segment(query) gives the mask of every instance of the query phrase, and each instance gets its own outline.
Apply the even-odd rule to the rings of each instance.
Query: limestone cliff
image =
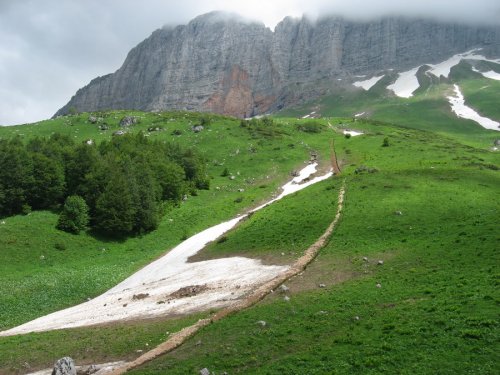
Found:
[[[67,105],[60,109],[56,115],[67,114],[72,107],[78,111],[114,109],[166,110],[173,109],[208,111],[243,117],[264,113],[314,98],[333,86],[356,75],[369,74],[389,68],[401,70],[422,64],[438,62],[456,53],[479,47],[496,54],[500,53],[500,28],[478,27],[441,23],[433,21],[401,18],[387,18],[370,22],[354,22],[335,17],[327,17],[314,22],[306,18],[298,19],[286,18],[277,25],[274,32],[262,24],[248,21],[222,13],[215,12],[197,17],[186,25],[159,29],[130,51],[122,67],[114,73],[95,79],[75,94]]]

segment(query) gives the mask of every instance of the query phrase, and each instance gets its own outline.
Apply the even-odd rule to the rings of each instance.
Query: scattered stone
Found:
[[[194,126],[191,128],[193,132],[198,133],[204,130],[204,127],[201,125],[196,125],[198,126]]]
[[[279,290],[280,292],[285,293],[289,292],[289,288],[286,285],[282,284],[281,286],[280,284]]]
[[[360,317],[359,316],[355,316],[354,319],[354,320],[359,321],[360,319]]]
[[[500,146],[500,139],[495,139],[493,143],[494,143],[495,146]]]
[[[264,321],[262,320],[258,321],[257,320],[257,324],[263,327],[264,327],[268,324]]]
[[[121,130],[120,130],[113,132],[113,134],[111,135],[116,136],[123,136],[125,133],[125,131]]]
[[[141,300],[147,298],[149,295],[149,293],[139,293],[141,294],[133,295],[132,300]]]
[[[122,127],[127,127],[133,125],[135,125],[137,122],[137,118],[134,116],[126,116],[121,119],[119,124],[121,128]]]
[[[245,190],[241,188],[237,190],[239,191],[237,192],[241,192],[240,193],[245,191]]]
[[[294,170],[291,172],[291,176],[294,177],[298,177],[300,175],[298,171],[296,170]]]
[[[99,126],[99,130],[104,131],[109,129],[108,125],[106,124],[102,124],[100,125]]]
[[[286,254],[283,252],[280,254],[283,256]]]
[[[228,178],[231,180],[235,180],[235,176],[232,175]]]
[[[54,364],[53,372],[52,370],[52,375],[75,375],[77,374],[75,364],[73,359],[69,357],[64,357],[60,359]]]
[[[43,256],[42,254],[40,257],[40,260],[44,260],[45,258],[44,254]]]
[[[82,374],[89,375],[93,374],[99,371],[100,369],[97,365],[93,364],[92,363]]]
[[[210,371],[206,368],[204,368],[198,372],[200,373],[198,374],[203,375],[210,375]]]
[[[395,211],[394,214],[400,216],[404,214],[400,211]]]
[[[1,221],[1,224],[4,225],[7,223],[5,221]]]
[[[290,297],[289,296],[285,296],[284,299],[284,300],[288,302],[289,300],[290,302]]]
[[[363,261],[368,262],[368,257],[364,256],[366,257],[363,257]]]
[[[182,198],[182,201],[187,201],[188,197],[185,193]]]
[[[383,265],[384,263],[384,261],[383,260],[379,260],[378,263],[378,265]]]
[[[376,286],[377,288],[381,288],[382,287],[380,283],[377,283]]]
[[[324,288],[327,286],[325,284],[321,283],[319,284],[319,288]]]
[[[89,116],[88,121],[93,124],[97,123],[98,120],[97,119],[95,116]]]

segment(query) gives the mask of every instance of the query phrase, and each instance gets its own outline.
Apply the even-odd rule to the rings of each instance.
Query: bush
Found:
[[[86,229],[89,221],[88,207],[85,201],[82,197],[78,196],[69,196],[66,200],[63,208],[58,219],[57,228],[64,231],[71,233],[77,234],[81,231]]]
[[[297,127],[298,130],[303,132],[310,133],[319,133],[323,131],[324,127],[321,123],[317,122],[305,122],[307,123],[298,124]]]
[[[389,145],[389,141],[388,137],[385,137],[383,141],[382,147],[389,147],[390,143]]]

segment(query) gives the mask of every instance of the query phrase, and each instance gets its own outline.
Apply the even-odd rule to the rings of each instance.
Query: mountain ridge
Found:
[[[371,22],[349,21],[336,16],[323,17],[314,22],[306,17],[299,19],[286,17],[272,31],[263,24],[218,12],[213,12],[197,17],[185,25],[159,28],[130,51],[121,67],[115,72],[95,79],[76,93],[67,104],[58,111],[55,116],[67,114],[73,111],[91,111],[107,109],[135,109],[152,111],[171,109],[213,112],[240,117],[249,117],[285,108],[320,96],[333,86],[345,85],[345,81],[351,83],[353,75],[367,75],[388,69],[402,70],[426,63],[434,63],[472,48],[483,48],[486,54],[500,54],[500,27],[483,26],[479,27],[400,17],[387,17]]]

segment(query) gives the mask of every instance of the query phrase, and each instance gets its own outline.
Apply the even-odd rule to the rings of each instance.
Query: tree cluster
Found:
[[[185,194],[195,193],[196,189],[208,189],[209,183],[205,169],[205,163],[201,156],[192,150],[182,149],[177,145],[159,141],[151,141],[140,133],[136,135],[124,135],[96,145],[92,142],[76,143],[68,136],[54,134],[49,138],[35,138],[25,144],[18,138],[0,141],[0,216],[8,216],[41,209],[59,209],[64,205],[58,225],[60,229],[76,233],[85,226],[85,214],[92,229],[110,235],[123,235],[150,231],[157,227],[166,205],[180,201]],[[83,218],[77,214],[84,211]]]

